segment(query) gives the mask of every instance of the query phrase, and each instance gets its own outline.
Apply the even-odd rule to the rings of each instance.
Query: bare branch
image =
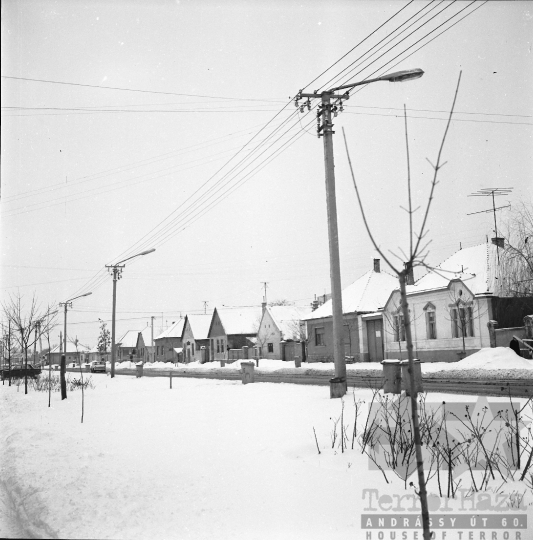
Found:
[[[413,256],[413,225],[412,214],[413,216],[412,207],[411,182],[410,162],[410,158],[408,138],[407,120],[406,107],[404,103],[404,112],[405,134],[406,145],[407,167],[407,179],[408,195],[409,217],[409,240],[410,244],[409,251],[410,256],[405,258],[410,260]]]
[[[434,195],[434,191],[437,184],[437,179],[440,161],[449,128],[451,123],[460,84],[462,72],[460,72],[452,105],[447,123],[438,154],[436,165],[434,167],[434,174],[430,192],[426,209],[422,224],[420,229],[419,238],[412,253],[412,259],[414,260],[417,255],[421,237],[424,231],[428,217],[431,205]]]
[[[368,224],[365,212],[364,211],[360,195],[355,178],[348,148],[344,127],[342,129],[349,166],[353,182],[362,216],[366,230],[373,245],[376,250],[384,260],[391,268],[395,273],[399,273],[395,268],[389,261],[385,255],[379,247],[375,241]]]

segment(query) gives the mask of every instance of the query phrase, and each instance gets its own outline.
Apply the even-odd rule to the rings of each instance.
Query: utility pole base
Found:
[[[340,378],[336,378],[330,379],[330,399],[338,398],[342,398],[346,394],[347,390],[347,382],[345,378]]]

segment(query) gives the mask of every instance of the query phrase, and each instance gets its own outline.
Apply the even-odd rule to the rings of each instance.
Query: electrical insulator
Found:
[[[300,108],[300,113],[303,113],[305,109],[305,105],[301,105]]]
[[[308,100],[306,104],[308,109],[309,112],[311,109],[311,103],[309,99]]]
[[[299,106],[299,104],[298,100],[295,100],[295,107],[298,108]]]

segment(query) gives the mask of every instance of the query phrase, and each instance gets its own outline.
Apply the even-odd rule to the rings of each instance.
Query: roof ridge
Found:
[[[374,274],[378,274],[372,270],[370,270],[368,278],[366,283],[360,296],[357,306],[357,311],[359,310],[360,304],[363,297],[364,296],[369,284],[371,279]]]

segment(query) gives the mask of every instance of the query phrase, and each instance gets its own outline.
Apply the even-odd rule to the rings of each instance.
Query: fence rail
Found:
[[[527,398],[533,396],[533,380],[513,379],[490,379],[486,378],[470,379],[423,377],[424,392],[437,392],[470,395],[477,395],[507,397],[523,397]],[[294,372],[290,373],[279,373],[256,370],[254,376],[256,382],[286,383],[328,386],[332,373],[316,373],[310,374]],[[201,370],[184,368],[171,371],[173,377],[233,380],[241,380],[241,372],[234,370]],[[352,375],[347,373],[347,382],[349,387],[362,388],[382,388],[384,380],[383,376],[367,375]],[[151,370],[144,370],[144,376],[155,377],[169,377],[169,371]],[[115,375],[136,375],[135,370],[118,370]]]

